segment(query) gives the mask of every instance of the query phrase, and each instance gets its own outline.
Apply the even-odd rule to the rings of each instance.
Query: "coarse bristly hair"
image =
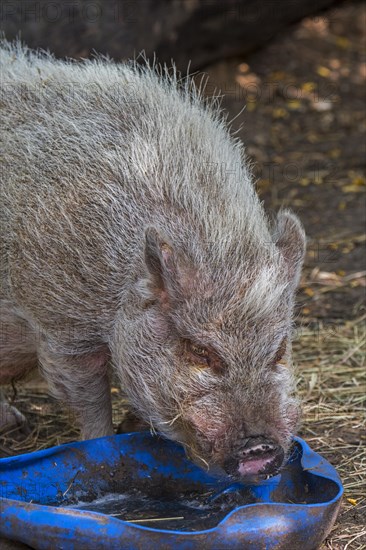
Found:
[[[35,52],[18,43],[0,42],[1,89],[1,232],[2,313],[6,318],[6,330],[0,360],[0,382],[9,380],[38,361],[54,394],[67,402],[79,416],[84,438],[112,433],[107,364],[112,364],[136,412],[159,431],[184,443],[191,454],[205,462],[221,464],[226,457],[236,455],[247,439],[260,433],[286,450],[298,416],[293,390],[290,344],[293,301],[304,254],[305,236],[298,218],[288,210],[280,211],[272,228],[256,194],[241,141],[231,136],[228,125],[216,102],[206,102],[189,77],[181,79],[175,70],[158,69],[155,64],[117,63],[102,57],[81,62],[58,60],[46,52]]]

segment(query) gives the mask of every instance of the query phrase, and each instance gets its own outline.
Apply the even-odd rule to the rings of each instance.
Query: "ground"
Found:
[[[293,208],[303,221],[308,237],[308,251],[299,292],[294,341],[294,356],[298,372],[299,390],[303,398],[303,420],[300,434],[338,469],[345,487],[345,495],[338,521],[324,543],[322,549],[366,549],[366,468],[365,395],[366,391],[365,360],[365,170],[365,99],[364,86],[366,74],[365,45],[365,5],[355,2],[343,2],[331,10],[305,20],[271,42],[268,46],[242,59],[233,59],[210,66],[205,71],[210,77],[207,93],[219,88],[224,96],[223,103],[234,128],[247,146],[247,153],[252,160],[258,191],[267,208],[273,212],[283,205]],[[44,383],[36,379],[16,385],[17,395],[11,387],[5,388],[7,394],[29,419],[32,430],[25,440],[18,441],[15,433],[3,434],[0,441],[1,456],[39,449],[77,439],[78,433],[72,418],[61,405],[48,397]],[[119,388],[113,388],[115,425],[122,419],[126,404],[121,405]]]

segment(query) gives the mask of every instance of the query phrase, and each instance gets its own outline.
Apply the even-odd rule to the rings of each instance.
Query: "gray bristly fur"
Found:
[[[112,433],[108,364],[113,366],[136,412],[157,430],[184,443],[191,455],[205,462],[221,464],[249,436],[263,433],[286,448],[299,416],[293,388],[290,343],[281,365],[275,361],[278,349],[285,336],[290,342],[293,302],[304,253],[305,236],[297,216],[287,211],[280,212],[272,228],[255,192],[241,142],[231,136],[225,120],[216,104],[207,104],[189,78],[180,80],[175,73],[133,63],[117,64],[104,58],[81,62],[64,61],[3,41],[1,47],[1,219],[2,299],[5,322],[0,368],[0,382],[8,380],[39,362],[54,394],[68,403],[80,418],[83,437],[95,437]],[[210,350],[221,369],[203,365],[186,352],[187,340]]]

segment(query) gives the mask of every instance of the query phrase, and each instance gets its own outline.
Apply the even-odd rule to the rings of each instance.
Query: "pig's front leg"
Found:
[[[14,432],[15,430],[19,430],[25,436],[29,434],[30,430],[26,419],[20,411],[19,411],[7,401],[2,391],[0,389],[0,436],[9,432]]]
[[[113,434],[111,398],[110,385],[107,370],[109,358],[108,349],[102,349],[89,353],[78,355],[68,355],[64,353],[56,353],[45,346],[39,352],[39,358],[41,369],[47,380],[52,394],[57,398],[65,402],[75,415],[80,426],[82,439],[89,439]]]

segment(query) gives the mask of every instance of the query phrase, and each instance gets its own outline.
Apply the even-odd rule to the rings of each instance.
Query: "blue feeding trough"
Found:
[[[340,480],[334,468],[299,438],[294,438],[291,455],[281,474],[253,486],[234,483],[229,478],[217,479],[188,460],[182,448],[174,443],[148,433],[131,433],[64,445],[33,453],[0,460],[0,535],[29,545],[38,550],[75,549],[101,550],[220,549],[292,549],[312,550],[317,548],[330,530],[337,516],[343,490]]]

